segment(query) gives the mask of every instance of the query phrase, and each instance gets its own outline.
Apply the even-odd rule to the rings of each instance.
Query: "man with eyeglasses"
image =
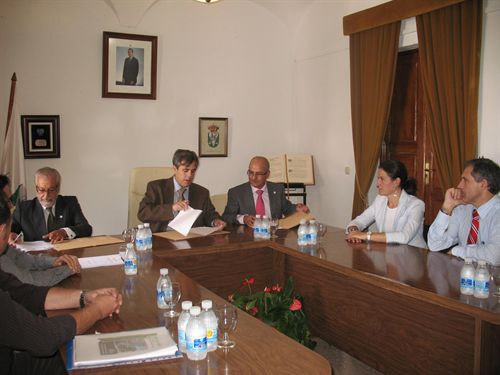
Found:
[[[293,204],[286,198],[283,185],[267,181],[270,174],[270,168],[269,161],[264,157],[260,156],[256,156],[251,159],[247,173],[248,178],[248,182],[232,188],[228,191],[228,201],[222,217],[227,222],[231,224],[244,224],[253,228],[256,214],[265,215],[274,219],[278,219],[298,211],[309,213],[308,207],[303,204]]]
[[[30,241],[45,240],[54,243],[60,242],[66,239],[72,239],[78,237],[86,237],[92,235],[92,228],[83,214],[77,199],[75,196],[65,196],[59,195],[61,180],[61,176],[57,170],[49,167],[45,167],[38,170],[35,174],[35,186],[37,197],[32,200],[19,203],[13,213],[12,230],[9,243],[13,245],[22,231],[24,241]]]

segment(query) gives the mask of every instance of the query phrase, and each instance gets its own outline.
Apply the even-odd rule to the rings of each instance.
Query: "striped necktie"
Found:
[[[467,242],[468,245],[477,243],[479,228],[479,220],[480,218],[478,213],[476,209],[474,209],[472,213],[472,221],[470,230]]]

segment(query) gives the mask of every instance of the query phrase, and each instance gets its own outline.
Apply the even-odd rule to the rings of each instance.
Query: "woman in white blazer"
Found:
[[[423,228],[425,205],[423,201],[414,196],[416,192],[416,181],[412,178],[408,178],[406,166],[398,160],[386,160],[381,163],[378,170],[377,187],[379,194],[374,201],[364,212],[349,223],[346,232],[346,241],[354,243],[368,241],[406,244],[423,248],[427,248],[423,235]],[[376,222],[377,232],[362,232],[366,228]]]

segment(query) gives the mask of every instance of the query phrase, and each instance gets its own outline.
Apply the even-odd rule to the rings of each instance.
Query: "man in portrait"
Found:
[[[127,85],[137,85],[137,78],[139,70],[139,63],[136,57],[134,57],[134,53],[132,48],[128,48],[128,57],[124,61],[123,71],[122,84]]]

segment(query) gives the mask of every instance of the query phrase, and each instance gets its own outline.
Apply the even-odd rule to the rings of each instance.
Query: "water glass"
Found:
[[[327,231],[327,225],[323,223],[318,223],[318,235],[319,241],[322,241]]]
[[[498,266],[490,266],[491,282],[491,291],[492,295],[493,295],[500,298],[500,265],[496,265]]]
[[[179,313],[175,311],[175,308],[179,301],[182,295],[181,286],[179,282],[172,282],[172,295],[170,300],[166,295],[165,300],[165,302],[168,310],[166,311],[165,312],[165,316],[172,317],[176,317],[180,315]]]
[[[122,231],[122,238],[125,242],[126,243],[130,243],[134,244],[135,240],[136,230],[136,228],[127,228]]]
[[[278,236],[276,234],[279,224],[279,219],[275,218],[271,218],[273,219],[270,219],[270,226],[271,238],[278,238]]]
[[[218,319],[218,328],[222,334],[218,342],[218,347],[225,349],[232,348],[235,346],[235,342],[229,339],[229,332],[234,330],[236,328],[237,320],[237,308],[230,304],[225,304],[216,310],[216,314]]]

